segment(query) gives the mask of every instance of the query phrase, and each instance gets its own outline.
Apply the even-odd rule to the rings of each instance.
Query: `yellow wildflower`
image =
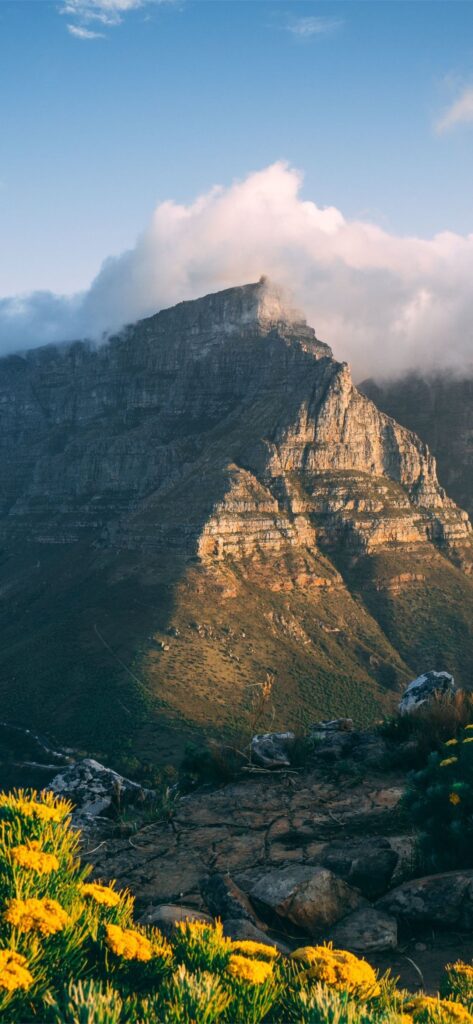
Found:
[[[227,972],[237,979],[245,981],[255,985],[264,983],[272,975],[273,965],[267,962],[248,958],[238,954],[232,954],[227,968]]]
[[[135,930],[131,929],[123,929],[117,925],[110,924],[106,926],[106,944],[116,955],[128,960],[136,959],[142,961],[149,961],[153,955],[153,949],[151,943],[146,936]]]
[[[466,724],[465,730],[473,730],[473,724],[468,724],[467,726]]]
[[[462,741],[464,745],[465,744],[473,742],[473,737],[467,737]]]
[[[347,951],[334,949],[329,946],[319,946],[313,947],[307,946],[297,950],[292,954],[292,958],[306,965],[309,969],[304,972],[304,976],[327,985],[358,993],[369,990],[374,996],[379,990],[376,974],[372,967],[364,960]]]
[[[28,989],[33,982],[33,978],[30,972],[26,967],[27,961],[25,957],[9,949],[0,949],[0,989],[12,992],[18,989]]]
[[[71,922],[68,915],[55,899],[43,899],[29,898],[24,900],[15,898],[9,900],[7,908],[3,916],[6,922],[23,932],[37,931],[46,936],[51,935],[62,930]]]
[[[451,765],[457,762],[459,758],[455,757],[451,757],[446,759],[445,759],[440,762],[440,767],[443,767]]]
[[[457,792],[451,792],[449,796],[449,800],[451,804],[455,806],[459,804],[461,801],[461,799]]]
[[[13,811],[24,817],[34,817],[39,820],[44,821],[60,822],[72,812],[72,805],[69,801],[58,798],[51,793],[45,792],[39,795],[41,799],[35,799],[38,795],[34,791],[30,797],[22,789],[12,794],[0,793],[0,808]]]
[[[473,966],[462,961],[458,961],[454,963],[446,965],[445,971],[452,972],[461,975],[469,979],[473,979]]]
[[[118,905],[120,901],[120,894],[114,890],[111,886],[105,886],[98,883],[87,883],[82,885],[81,892],[83,896],[92,898],[96,903],[110,907],[114,907]]]
[[[459,740],[455,738],[449,739],[451,740],[446,741],[445,746],[453,746],[458,744]]]
[[[48,874],[59,869],[59,861],[55,854],[48,853],[41,850],[41,844],[37,841],[33,841],[28,844],[16,846],[11,851],[13,860],[20,866],[29,870],[35,871],[39,874]]]
[[[442,1024],[473,1024],[473,1018],[462,1004],[448,1000],[444,1000],[428,996],[422,995],[415,998],[406,1005],[406,1009],[412,1014],[415,1024],[424,1024],[424,1021],[437,1020],[442,1022]]]
[[[275,959],[278,955],[278,951],[275,947],[262,943],[249,940],[233,941],[232,944],[232,949],[237,953],[252,957],[262,957],[271,960]]]

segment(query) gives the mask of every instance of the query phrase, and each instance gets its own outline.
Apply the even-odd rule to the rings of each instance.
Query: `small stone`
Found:
[[[162,904],[164,905],[151,906],[146,910],[138,920],[140,924],[148,925],[152,925],[160,929],[164,934],[168,936],[172,934],[177,924],[184,921],[197,921],[211,925],[213,922],[212,918],[207,914],[199,912],[194,909],[183,906],[171,904]]]
[[[249,941],[259,942],[276,948],[282,953],[287,954],[290,952],[289,947],[279,940],[276,940],[268,936],[267,933],[254,926],[250,921],[239,918],[224,920],[224,934],[228,937],[235,941]]]

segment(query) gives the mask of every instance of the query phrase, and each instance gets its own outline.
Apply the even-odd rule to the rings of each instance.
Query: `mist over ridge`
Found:
[[[97,340],[125,325],[184,300],[257,279],[264,274],[288,289],[319,337],[331,345],[336,358],[350,361],[356,379],[368,376],[395,377],[411,370],[468,374],[473,371],[472,337],[473,305],[471,282],[473,267],[473,236],[444,231],[429,239],[396,236],[365,220],[347,220],[336,207],[322,207],[301,198],[302,174],[280,161],[227,187],[215,187],[186,206],[168,200],[157,205],[149,224],[132,249],[106,261],[86,292],[67,297],[44,292],[0,299],[0,354],[85,337]]]

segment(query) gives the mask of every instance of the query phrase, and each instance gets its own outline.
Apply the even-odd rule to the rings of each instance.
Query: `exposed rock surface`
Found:
[[[424,376],[420,374],[412,374],[397,380],[381,382],[365,381],[360,386],[363,392],[388,414],[408,428],[415,431],[426,441],[437,460],[440,480],[454,500],[472,516],[473,512],[473,374],[467,372],[463,377],[457,374],[443,374]]]
[[[406,714],[410,713],[420,706],[438,697],[454,693],[456,689],[453,676],[447,672],[428,671],[409,683],[403,695],[399,705],[399,710],[401,714]]]
[[[330,871],[324,868],[310,867],[295,864],[263,875],[250,891],[250,897],[253,903],[265,912],[291,922],[312,936],[317,937],[351,911],[359,907],[362,902],[359,893]]]
[[[263,281],[176,306],[131,326],[99,348],[80,342],[59,348],[47,347],[0,360],[0,534],[4,551],[0,569],[0,697],[8,715],[44,728],[53,720],[60,734],[97,751],[134,732],[136,749],[163,762],[175,757],[185,731],[232,729],[232,721],[244,722],[254,686],[270,667],[278,673],[273,691],[274,729],[295,727],[302,708],[312,719],[351,714],[359,724],[393,705],[402,686],[429,662],[434,668],[446,666],[468,685],[473,673],[473,582],[462,572],[471,566],[471,530],[467,515],[455,506],[437,481],[435,462],[424,442],[381,412],[353,384],[348,366],[337,362],[300,315],[285,304],[278,290]]]
[[[394,916],[402,923],[415,926],[424,925],[434,925],[444,928],[450,926],[471,930],[473,923],[473,870],[462,870],[442,873],[406,882],[382,897],[378,903],[379,908]]]
[[[128,804],[137,804],[142,806],[154,798],[152,792],[92,759],[85,758],[65,768],[51,779],[47,788],[55,793],[72,801],[74,805],[73,819],[79,824],[86,820],[109,814],[113,808],[117,811]]]
[[[290,763],[290,753],[295,741],[295,734],[292,732],[284,733],[269,733],[253,736],[251,743],[251,754],[253,761],[263,767],[272,769],[274,768],[289,767]]]
[[[396,948],[398,940],[398,932],[396,919],[373,907],[364,907],[350,914],[332,928],[330,937],[336,947],[359,953],[367,954]]]

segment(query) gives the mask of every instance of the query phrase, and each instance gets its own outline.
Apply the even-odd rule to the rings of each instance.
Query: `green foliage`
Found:
[[[452,738],[456,738],[468,724],[473,723],[473,694],[464,690],[459,690],[454,693],[440,694],[408,714],[398,714],[384,719],[378,727],[379,733],[391,743],[390,763],[397,766],[417,768],[423,767],[430,753],[440,749],[443,743]]]
[[[391,978],[379,978],[371,965],[349,953],[328,946],[304,947],[288,959],[262,943],[236,943],[225,937],[221,923],[210,925],[200,922],[179,922],[169,942],[156,928],[138,926],[133,919],[133,898],[113,885],[87,881],[88,868],[82,868],[78,857],[79,833],[70,827],[71,806],[47,793],[21,792],[0,796],[0,1024],[138,1024],[315,1024],[472,1024],[473,966],[458,964],[448,967],[442,990],[444,1000],[409,995],[398,990]]]
[[[456,736],[446,741],[441,750],[431,754],[425,767],[409,776],[408,786],[404,800],[404,808],[413,825],[417,829],[420,860],[425,868],[433,871],[473,866],[473,726],[468,726]]]

